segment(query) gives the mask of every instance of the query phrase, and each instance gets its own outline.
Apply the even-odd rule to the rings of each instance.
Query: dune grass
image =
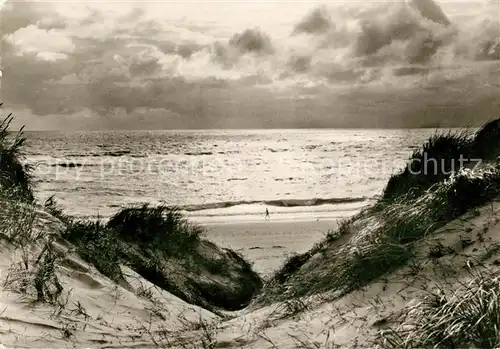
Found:
[[[82,221],[72,222],[64,233],[62,237],[73,243],[77,248],[76,252],[85,260],[95,266],[102,274],[107,276],[114,281],[119,281],[123,279],[120,267],[121,246],[117,234],[111,229],[107,228],[103,222],[98,219],[95,221]]]
[[[30,167],[22,163],[22,149],[27,139],[23,135],[23,127],[13,137],[10,128],[13,119],[12,114],[9,114],[0,124],[0,195],[5,198],[19,200],[29,202],[33,202],[34,198],[32,186],[32,179]],[[3,105],[0,102],[0,107]]]
[[[450,179],[442,183],[433,190],[434,199],[431,205],[433,212],[434,220],[438,222],[446,222],[458,217],[472,209],[488,202],[500,196],[500,162],[488,164],[475,171],[468,169],[464,169],[457,173],[452,175]]]
[[[30,243],[36,240],[35,236],[34,227],[36,220],[36,215],[33,205],[25,204],[16,200],[12,200],[0,197],[0,238],[17,247],[20,247]]]
[[[123,279],[120,267],[120,262],[121,246],[118,236],[114,230],[107,227],[105,223],[98,217],[94,220],[78,220],[64,213],[63,209],[59,206],[54,196],[52,196],[45,201],[44,206],[46,211],[63,222],[66,228],[62,234],[62,237],[75,245],[76,251],[82,259],[92,264],[104,275],[115,281],[119,281]]]
[[[380,332],[380,343],[383,349],[452,348],[500,348],[500,278],[490,271],[486,270],[478,270],[471,273],[471,279],[466,283],[457,282],[451,292],[446,293],[442,292],[431,293],[416,304],[404,310],[403,321],[398,327]],[[448,288],[441,287],[438,289],[443,290]]]
[[[6,277],[2,280],[4,289],[19,293],[28,300],[38,302],[49,302],[54,304],[59,301],[63,288],[57,276],[57,269],[60,260],[63,256],[53,248],[54,232],[46,231],[38,225],[38,216],[34,204],[8,198],[0,198],[1,213],[0,218],[0,239],[7,242],[6,250],[13,256],[13,261],[5,272]]]
[[[461,132],[450,132],[443,134],[437,134],[433,136],[419,149],[413,152],[406,167],[391,177],[383,193],[381,202],[388,203],[400,196],[410,194],[417,197],[433,185],[449,177],[463,168],[471,168],[482,162],[494,161],[500,154],[500,118],[487,123],[475,134],[468,130]]]
[[[119,266],[120,262],[125,262],[135,255],[128,252],[131,244],[138,247],[145,258],[140,269],[151,269],[148,273],[152,279],[156,279],[152,276],[159,273],[152,270],[158,266],[154,259],[159,257],[151,251],[157,251],[168,256],[190,254],[199,241],[201,231],[199,227],[189,224],[176,209],[172,209],[162,206],[155,207],[143,206],[126,208],[119,212],[106,222],[98,218],[94,220],[77,220],[64,214],[63,210],[58,205],[53,197],[46,200],[45,207],[47,211],[65,223],[67,228],[62,237],[76,245],[79,254],[83,259],[92,264],[103,274],[116,281],[122,279],[121,271]],[[133,266],[138,267],[137,260]]]
[[[414,175],[406,171],[391,179],[384,195],[374,207],[365,210],[341,226],[336,236],[349,234],[349,239],[339,245],[336,239],[326,239],[308,252],[291,258],[276,273],[260,298],[265,303],[332,291],[338,296],[362,288],[374,280],[405,265],[412,258],[414,249],[420,240],[461,215],[500,196],[500,164],[496,159],[485,162],[478,168],[461,167],[452,169],[453,159],[459,159],[461,154],[478,154],[485,134],[490,135],[495,131],[484,132],[484,127],[474,139],[466,133],[448,134],[434,137],[419,150],[413,154],[413,158],[423,158],[423,154],[431,154],[441,159],[450,172],[445,171],[436,175]],[[490,122],[485,127],[495,129]],[[491,145],[500,143],[500,139],[495,139],[496,143]]]
[[[177,209],[163,206],[151,207],[147,205],[125,208],[105,222],[100,219],[83,221],[74,219],[64,214],[53,197],[48,199],[45,205],[46,210],[66,223],[67,228],[62,237],[75,244],[81,257],[95,265],[100,272],[114,280],[121,277],[119,269],[120,256],[125,256],[127,252],[125,247],[127,243],[139,246],[142,250],[160,251],[170,256],[175,255],[189,254],[199,242],[202,230],[197,226],[190,224]]]
[[[464,169],[447,180],[432,186],[424,195],[415,199],[410,196],[402,197],[378,212],[368,211],[372,219],[346,243],[322,259],[321,264],[315,264],[303,271],[299,268],[292,272],[288,271],[286,281],[278,285],[278,291],[273,294],[279,298],[302,296],[328,291],[336,291],[344,294],[361,288],[376,279],[405,265],[412,258],[414,249],[419,240],[464,213],[495,198],[500,196],[500,165],[489,165],[478,171]],[[283,269],[276,273],[283,273]]]
[[[410,194],[417,197],[434,184],[447,178],[452,172],[460,170],[460,166],[465,166],[466,162],[458,163],[461,156],[468,160],[472,143],[472,138],[469,132],[451,133],[433,135],[420,149],[415,150],[411,156],[406,167],[401,171],[390,178],[383,193],[382,201],[391,201],[400,196]]]
[[[21,293],[25,297],[31,297],[38,302],[56,302],[63,289],[56,275],[57,261],[57,256],[52,250],[51,234],[36,227],[37,215],[33,191],[31,168],[22,162],[23,158],[22,149],[26,142],[22,128],[16,133],[12,134],[10,127],[14,117],[10,113],[0,124],[0,239],[9,243],[8,251],[15,256],[15,260],[6,272],[6,278],[2,280],[4,289],[10,290]],[[34,258],[33,254],[38,248],[42,248],[38,253],[38,257]]]
[[[15,134],[11,134],[10,127],[14,117],[10,113],[0,124],[0,239],[11,245],[7,248],[17,258],[6,272],[6,277],[3,281],[3,287],[28,296],[32,293],[36,293],[36,300],[43,302],[47,301],[54,302],[58,297],[63,289],[56,275],[56,256],[52,249],[51,241],[52,235],[36,227],[37,215],[33,191],[31,168],[22,162],[23,157],[22,149],[26,142],[22,128]],[[38,247],[41,248],[36,259],[33,255]]]
[[[240,254],[228,249],[219,249],[210,242],[202,240],[203,229],[187,221],[178,209],[164,206],[151,206],[147,205],[124,208],[105,222],[99,219],[84,221],[77,220],[64,214],[63,210],[58,206],[54,198],[50,198],[45,205],[47,211],[68,225],[63,237],[75,245],[78,253],[83,259],[92,264],[102,273],[116,282],[125,282],[119,264],[127,265],[149,281],[186,301],[215,311],[215,307],[231,310],[242,309],[260,289],[262,285],[260,277],[253,271],[251,266]],[[232,286],[222,284],[206,278],[206,275],[231,280]],[[170,261],[176,261],[181,264],[173,272]]]
[[[122,240],[130,242],[136,243],[142,246],[147,246],[173,254],[182,254],[191,249],[199,242],[202,231],[201,227],[191,224],[186,220],[178,209],[174,208],[170,208],[161,205],[154,207],[148,205],[144,205],[139,207],[132,207],[123,209],[112,217],[105,227],[115,232]]]
[[[488,123],[483,126],[477,133],[473,144],[474,150],[474,155],[479,158],[483,159],[484,161],[493,160],[500,156],[500,119],[495,119]]]
[[[310,260],[312,256],[325,250],[331,244],[339,241],[339,239],[349,234],[350,232],[350,226],[357,216],[350,218],[341,220],[337,229],[328,231],[324,240],[317,243],[309,250],[300,254],[294,254],[288,257],[282,267],[275,272],[267,282],[268,286],[283,284],[291,277],[305,264]]]

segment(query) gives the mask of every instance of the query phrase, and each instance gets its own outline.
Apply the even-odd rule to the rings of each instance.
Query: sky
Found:
[[[16,122],[38,130],[224,128],[407,127],[465,126],[481,123],[500,114],[500,78],[499,1],[439,1],[436,7],[432,0],[394,1],[377,1],[360,2],[272,1],[199,1],[195,2],[165,1],[6,1],[1,6],[1,101],[5,103],[3,113],[15,112]]]

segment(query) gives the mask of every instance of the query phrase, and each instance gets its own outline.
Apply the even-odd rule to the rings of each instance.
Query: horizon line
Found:
[[[210,131],[269,131],[292,130],[316,131],[325,130],[414,130],[447,129],[460,129],[479,128],[481,125],[470,126],[435,126],[429,127],[425,126],[417,127],[287,127],[265,128],[166,128],[144,129],[124,128],[110,129],[106,128],[100,129],[70,129],[66,130],[48,129],[30,129],[24,128],[24,133],[37,132],[69,133],[88,132],[156,132],[154,131],[162,132],[166,131],[183,132]],[[14,133],[18,131],[11,131]]]

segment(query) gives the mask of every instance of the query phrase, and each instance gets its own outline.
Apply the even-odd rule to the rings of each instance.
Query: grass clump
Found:
[[[16,200],[0,198],[2,213],[0,217],[0,238],[8,243],[14,249],[8,248],[15,258],[8,269],[3,284],[4,289],[19,293],[26,297],[38,302],[46,302],[55,303],[60,297],[63,287],[58,278],[57,273],[59,262],[62,256],[59,252],[54,249],[54,235],[37,227],[38,219],[34,205]]]
[[[477,132],[473,146],[475,156],[484,160],[493,160],[500,156],[500,119],[496,119],[486,124]]]
[[[496,119],[487,123],[474,134],[469,131],[455,133],[451,132],[434,135],[419,149],[413,152],[406,167],[401,171],[391,177],[383,193],[382,203],[392,202],[395,198],[411,193],[416,198],[433,185],[448,178],[453,174],[465,168],[470,168],[485,162],[497,159],[500,154],[500,119]]]
[[[133,263],[136,268],[138,263],[142,264],[141,270],[157,268],[158,253],[165,256],[182,254],[190,251],[199,241],[201,229],[188,223],[178,210],[162,206],[156,207],[143,206],[126,208],[116,214],[108,222],[104,222],[100,219],[81,221],[65,215],[53,196],[45,202],[45,209],[68,226],[62,237],[75,244],[78,253],[83,259],[92,264],[103,274],[115,281],[121,280],[123,277],[119,265],[121,261],[125,262],[137,254],[129,254],[131,245],[139,249],[144,260],[140,258]],[[150,278],[155,279],[154,275],[161,275],[158,271],[149,270],[148,274]]]
[[[63,289],[56,273],[60,257],[53,247],[54,236],[37,227],[38,218],[35,206],[32,184],[31,168],[22,163],[22,149],[26,142],[23,132],[23,128],[13,135],[9,130],[14,117],[10,113],[0,124],[0,238],[5,241],[13,247],[12,253],[18,261],[13,262],[7,272],[7,276],[3,282],[3,288],[17,292],[19,292],[25,296],[31,296],[39,302],[56,302]],[[38,250],[37,258],[33,258],[33,254]]]
[[[197,226],[191,224],[184,218],[179,210],[175,208],[169,208],[165,206],[150,207],[149,205],[144,205],[140,207],[126,208],[119,212],[110,219],[105,228],[112,229],[119,237],[125,241],[136,243],[142,246],[153,246],[159,250],[177,254],[185,252],[199,242],[202,229]]]
[[[284,283],[298,271],[317,253],[324,252],[329,244],[338,243],[341,238],[348,235],[350,232],[350,225],[355,221],[355,217],[342,220],[336,230],[330,230],[326,235],[324,240],[314,245],[309,251],[299,254],[294,254],[288,257],[283,266],[272,275],[268,282],[268,286],[279,285]]]
[[[436,193],[441,196],[440,209],[436,212],[442,216],[436,218],[447,221],[453,219],[468,211],[493,199],[500,195],[500,163],[492,165],[487,165],[480,170],[476,171],[465,169],[455,174],[438,189]]]
[[[298,270],[311,258],[311,254],[307,252],[302,254],[295,254],[287,258],[283,266],[274,274],[272,278],[272,282],[279,283],[284,283],[289,278]]]
[[[82,259],[92,264],[104,275],[115,281],[119,281],[123,279],[120,267],[120,260],[121,248],[119,240],[116,233],[99,220],[95,221],[72,222],[67,228],[63,235],[64,238],[73,243],[76,247],[76,251]]]
[[[363,248],[348,255],[342,256],[328,273],[329,277],[325,282],[323,289],[339,291],[343,294],[359,289],[363,287],[387,273],[395,270],[405,264],[412,256],[413,250],[411,245],[403,245],[395,243],[390,240],[384,240],[374,244],[366,244]]]
[[[57,271],[61,257],[57,252],[53,250],[52,242],[48,241],[35,259],[33,259],[26,249],[20,248],[15,251],[21,253],[20,260],[12,263],[3,282],[4,289],[19,293],[37,302],[48,302],[54,304],[58,301],[64,289],[57,275]]]
[[[34,227],[37,219],[35,210],[33,206],[21,202],[3,198],[0,197],[0,238],[6,241],[16,247],[22,247],[34,242],[39,238],[36,233]]]
[[[69,216],[64,213],[63,209],[57,202],[55,198],[55,195],[53,195],[47,199],[44,203],[44,207],[45,211],[52,215],[53,217],[57,218],[61,221],[66,224],[69,224],[73,222],[73,218]]]
[[[99,272],[115,281],[119,281],[123,279],[120,267],[120,256],[122,247],[117,233],[106,225],[99,217],[95,220],[77,220],[65,214],[62,209],[57,203],[53,195],[45,201],[44,206],[46,211],[63,222],[66,227],[61,236],[76,246],[76,251],[82,259],[94,265]]]
[[[208,309],[216,307],[231,310],[237,310],[245,306],[260,289],[262,285],[261,279],[241,256],[232,250],[220,249],[215,245],[201,239],[203,229],[187,221],[178,209],[164,206],[153,207],[146,205],[126,208],[117,213],[106,222],[100,220],[92,221],[78,221],[64,214],[52,197],[46,203],[46,209],[66,224],[67,228],[62,236],[77,246],[77,252],[83,259],[92,264],[103,274],[115,281],[124,282],[124,278],[121,272],[120,264],[127,265],[150,282],[190,303],[199,305]]]
[[[32,187],[32,177],[30,172],[30,168],[22,163],[22,147],[25,145],[26,139],[23,135],[23,127],[12,138],[10,128],[13,119],[12,114],[9,114],[0,124],[0,195],[5,198],[33,202],[34,198]],[[0,102],[0,107],[3,105]]]
[[[421,148],[413,152],[406,167],[399,173],[391,177],[383,193],[382,200],[387,201],[391,201],[398,197],[411,193],[416,198],[432,185],[449,177],[451,174],[467,164],[465,161],[459,163],[460,157],[468,159],[473,141],[472,137],[468,132],[454,133],[450,133],[432,136]]]
[[[460,286],[447,295],[442,292],[432,293],[413,306],[405,310],[402,317],[404,320],[400,326],[380,333],[382,347],[387,349],[398,348],[414,349],[419,348],[500,348],[500,278],[489,272],[475,272],[468,283],[461,283]]]

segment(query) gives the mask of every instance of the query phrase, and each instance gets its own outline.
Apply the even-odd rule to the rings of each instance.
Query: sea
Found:
[[[160,204],[178,207],[191,220],[206,224],[215,224],[264,221],[266,207],[273,222],[284,221],[292,222],[343,218],[377,199],[391,175],[404,167],[411,153],[433,134],[447,131],[431,129],[380,130],[346,129],[275,129],[269,130],[205,130],[171,131],[55,132],[27,132],[26,162],[33,168],[37,199],[42,202],[53,195],[68,214],[81,218],[109,217],[124,207],[146,204],[156,205]]]

